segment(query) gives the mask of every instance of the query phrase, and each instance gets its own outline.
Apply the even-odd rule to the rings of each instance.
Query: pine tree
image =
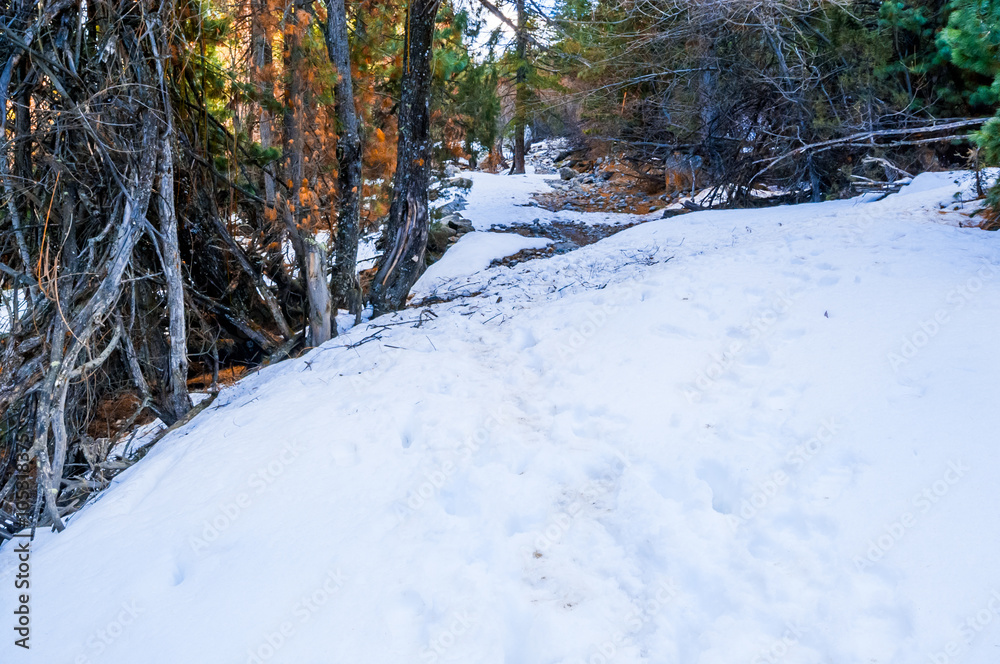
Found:
[[[992,108],[996,115],[973,135],[980,149],[980,159],[985,163],[995,165],[1000,164],[1000,89],[1000,0],[955,0],[952,4],[952,12],[947,26],[940,35],[938,42],[942,50],[955,65],[982,77],[984,83],[971,91],[969,98],[970,104]],[[991,217],[992,227],[996,228],[1000,209],[1000,180],[992,188],[988,203],[993,211]]]

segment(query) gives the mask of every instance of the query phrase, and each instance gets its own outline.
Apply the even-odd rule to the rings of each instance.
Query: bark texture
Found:
[[[315,238],[305,223],[302,212],[306,205],[302,197],[304,189],[304,151],[303,108],[308,102],[308,91],[303,79],[303,60],[302,35],[297,26],[298,18],[308,11],[309,2],[305,0],[294,0],[294,11],[288,20],[285,33],[286,45],[285,69],[289,80],[286,90],[285,106],[283,118],[284,138],[283,148],[287,194],[282,211],[285,224],[305,285],[308,309],[308,326],[307,345],[316,347],[332,338],[332,314],[326,267],[327,257],[326,249]]]
[[[363,184],[362,162],[363,148],[358,116],[355,106],[345,0],[327,0],[328,21],[325,36],[329,57],[337,71],[336,98],[339,128],[337,153],[338,161],[338,188],[340,199],[334,246],[335,258],[332,277],[333,310],[348,309],[360,323],[362,304],[361,287],[357,272],[357,260],[360,231]]]
[[[527,14],[525,8],[525,0],[517,0],[517,27],[516,46],[517,66],[515,84],[514,150],[514,156],[511,174],[524,174],[526,146],[525,137],[527,118],[528,91],[527,86],[528,70],[527,59]]]

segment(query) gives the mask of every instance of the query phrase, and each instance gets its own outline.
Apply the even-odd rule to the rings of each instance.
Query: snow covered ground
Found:
[[[435,663],[922,664],[994,664],[1000,655],[1000,412],[995,405],[1000,363],[1000,235],[956,227],[964,217],[950,211],[958,175],[923,175],[901,193],[878,202],[848,201],[761,210],[705,212],[640,225],[573,253],[459,276],[474,296],[374,321],[386,327],[360,327],[301,358],[270,367],[223,391],[211,408],[161,442],[57,535],[41,533],[31,547],[31,651],[14,648],[11,630],[0,646],[0,661],[51,664]],[[479,228],[523,216],[522,202],[537,180],[477,174],[467,214]],[[0,612],[13,622],[17,559],[9,545],[0,550]]]

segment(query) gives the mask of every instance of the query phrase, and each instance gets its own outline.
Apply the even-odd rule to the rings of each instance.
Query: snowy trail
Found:
[[[419,327],[403,323],[352,349],[374,331],[360,327],[304,357],[265,370],[222,392],[213,408],[168,438],[58,535],[42,534],[32,546],[32,651],[1,644],[1,661],[134,663],[382,662],[788,664],[840,662],[993,664],[1000,649],[1000,455],[995,395],[1000,366],[995,337],[1000,321],[1000,242],[997,235],[955,227],[938,205],[952,199],[954,176],[924,175],[900,194],[876,203],[849,201],[763,210],[702,213],[640,225],[570,254],[465,275],[459,264],[447,272],[456,290],[483,294],[438,305]],[[505,188],[513,179],[477,174],[467,214],[481,228],[547,212],[519,207]],[[0,609],[10,617],[16,561],[7,546],[0,553]],[[421,311],[412,308],[387,322],[417,321]],[[515,181],[526,191],[540,185],[530,177]]]

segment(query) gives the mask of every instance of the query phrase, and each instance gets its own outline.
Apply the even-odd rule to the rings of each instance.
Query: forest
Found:
[[[136,427],[156,419],[175,428],[210,406],[221,384],[318,347],[338,336],[338,321],[369,320],[407,308],[412,286],[439,254],[429,249],[440,217],[436,193],[464,170],[523,175],[531,145],[560,138],[570,147],[555,159],[558,167],[612,160],[627,167],[635,186],[674,201],[689,190],[706,191],[690,209],[761,207],[845,199],[864,191],[891,191],[898,181],[929,171],[968,170],[977,174],[976,225],[1000,230],[1000,190],[993,167],[1000,165],[1000,8],[998,0],[267,0],[1,0],[0,7],[0,491],[1,535],[29,527],[62,529],[64,520],[130,465],[109,455]]]

